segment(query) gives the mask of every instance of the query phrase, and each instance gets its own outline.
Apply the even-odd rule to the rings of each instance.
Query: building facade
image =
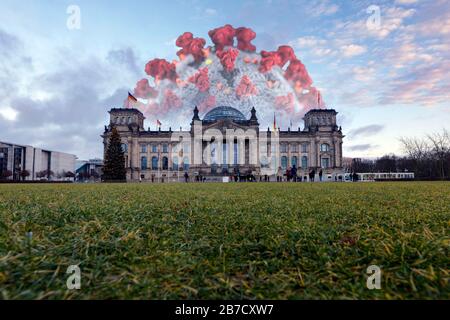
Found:
[[[255,109],[253,107],[249,120],[236,108],[221,106],[211,110],[201,119],[197,108],[194,109],[190,131],[155,130],[144,130],[144,116],[138,109],[113,108],[109,112],[111,121],[102,134],[105,152],[112,128],[116,127],[121,137],[127,172],[127,180],[161,182],[184,181],[185,171],[192,180],[205,179],[209,181],[222,181],[224,177],[252,174],[257,180],[264,178],[274,181],[288,169],[293,167],[297,168],[297,176],[309,180],[309,174],[315,172],[317,176],[321,170],[325,180],[334,180],[343,173],[342,162],[342,145],[344,136],[341,129],[336,123],[337,112],[332,109],[324,109],[310,110],[304,117],[304,129],[300,130],[260,129]]]
[[[103,173],[102,171],[103,167],[103,160],[101,159],[91,159],[87,161],[78,161],[78,165],[75,172],[75,180],[78,181],[87,181],[85,180],[93,181],[100,180],[101,177]]]
[[[63,180],[62,174],[65,172],[74,172],[76,156],[74,155],[60,152],[45,150],[26,145],[22,145],[0,141],[0,177],[4,176],[7,171],[13,174],[5,179],[18,181],[21,180],[37,180],[42,178],[50,180]],[[25,177],[21,177],[21,172],[27,170],[30,176]],[[52,176],[48,176],[50,172],[54,172]],[[46,176],[42,176],[44,172],[47,172]]]

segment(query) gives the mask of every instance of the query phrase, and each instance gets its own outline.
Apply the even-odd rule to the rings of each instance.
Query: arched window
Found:
[[[303,169],[307,169],[308,167],[308,160],[307,156],[303,156],[302,159],[302,167]]]
[[[172,162],[173,170],[176,171],[179,169],[178,162],[178,157],[176,156],[174,156],[172,160]]]
[[[330,162],[329,158],[322,158],[321,160],[321,164],[322,168],[329,168],[330,166]]]
[[[168,170],[168,159],[167,157],[163,157],[162,160],[162,169],[164,170]]]
[[[184,171],[188,171],[189,169],[189,159],[188,157],[184,157],[183,160],[183,167]]]
[[[152,170],[158,170],[158,159],[155,155],[153,158],[152,156]]]
[[[322,143],[320,148],[321,152],[329,152],[330,146],[328,144],[324,143]]]
[[[298,166],[297,161],[298,163],[297,158],[298,157],[294,156],[291,158],[291,166],[294,167],[294,166],[296,167]]]
[[[281,159],[281,165],[282,169],[287,169],[288,159],[286,156],[282,156]]]
[[[147,157],[143,156],[142,158],[141,156],[141,170],[147,170]]]

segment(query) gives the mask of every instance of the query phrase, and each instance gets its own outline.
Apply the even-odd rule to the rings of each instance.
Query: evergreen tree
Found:
[[[111,135],[109,141],[104,161],[103,174],[103,181],[126,181],[126,174],[124,152],[122,148],[120,136],[116,128],[113,127]]]

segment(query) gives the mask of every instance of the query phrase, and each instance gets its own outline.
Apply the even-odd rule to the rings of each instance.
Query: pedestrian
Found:
[[[295,165],[294,165],[291,170],[291,177],[293,181],[293,182],[297,182],[297,169]]]
[[[189,176],[187,172],[184,173],[185,182],[188,183],[189,181]]]
[[[323,173],[322,168],[319,172],[319,179],[322,183],[322,179]]]
[[[283,168],[279,167],[277,173],[277,182],[282,182],[283,172],[282,173],[282,169]]]
[[[290,182],[291,178],[291,171],[290,167],[286,169],[286,174],[285,172],[286,176],[286,181],[289,182]]]

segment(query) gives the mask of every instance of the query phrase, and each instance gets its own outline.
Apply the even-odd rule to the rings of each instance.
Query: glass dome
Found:
[[[234,108],[226,106],[220,106],[211,110],[205,115],[203,120],[210,121],[215,121],[223,119],[229,119],[237,121],[245,121],[246,119],[244,115],[238,110]]]

